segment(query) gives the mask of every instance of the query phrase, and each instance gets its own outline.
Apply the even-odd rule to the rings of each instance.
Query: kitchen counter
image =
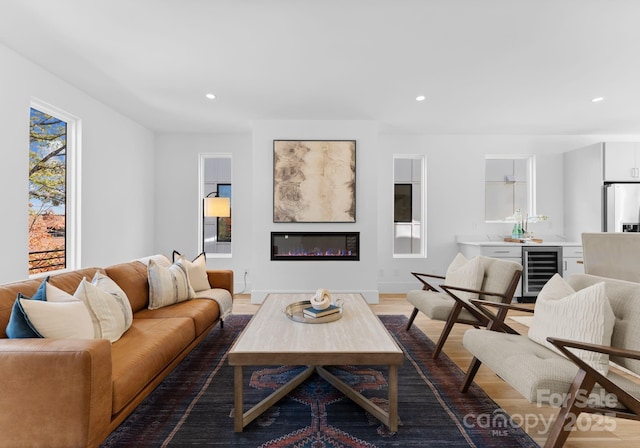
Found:
[[[555,235],[542,235],[538,236],[543,242],[529,242],[525,243],[504,241],[505,236],[499,235],[471,236],[457,236],[457,242],[460,252],[469,259],[476,256],[484,256],[510,260],[522,264],[524,268],[523,277],[514,296],[519,298],[518,301],[526,301],[535,300],[537,293],[551,276],[556,272],[560,273],[564,278],[576,273],[584,273],[582,261],[583,253],[581,242],[567,241],[562,237]],[[545,273],[537,272],[544,266],[554,266]],[[540,257],[545,257],[544,262],[539,265],[536,261]],[[532,280],[535,276],[537,284]],[[542,249],[534,249],[538,246]]]
[[[461,245],[484,246],[549,246],[572,247],[578,247],[582,244],[578,242],[556,241],[548,241],[544,240],[541,243],[537,242],[521,242],[489,241],[458,241],[457,244]]]
[[[549,246],[572,247],[580,247],[582,242],[570,241],[566,241],[563,237],[556,235],[545,235],[535,236],[535,238],[540,238],[544,242],[529,242],[525,243],[513,242],[505,242],[504,239],[510,237],[506,235],[465,235],[463,236],[457,236],[456,240],[459,245],[481,246]]]

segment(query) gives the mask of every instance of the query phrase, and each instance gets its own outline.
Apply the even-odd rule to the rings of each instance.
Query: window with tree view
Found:
[[[64,269],[67,265],[67,122],[31,107],[30,114],[29,178],[29,274]]]

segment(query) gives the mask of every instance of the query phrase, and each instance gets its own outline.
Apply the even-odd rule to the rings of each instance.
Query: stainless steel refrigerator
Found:
[[[604,205],[604,230],[608,232],[640,232],[640,183],[610,183],[605,184]]]

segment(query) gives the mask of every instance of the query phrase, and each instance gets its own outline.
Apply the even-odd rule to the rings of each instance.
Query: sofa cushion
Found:
[[[84,279],[83,279],[74,294],[74,296],[83,301],[87,308],[91,317],[95,339],[107,339],[111,342],[116,342],[127,329],[123,308],[116,297]]]
[[[560,407],[578,371],[577,365],[546,347],[533,341],[524,335],[509,334],[481,329],[469,329],[463,335],[463,346],[484,364],[531,402],[551,405]],[[589,395],[588,404],[597,406],[604,405],[611,407],[620,407],[614,396],[606,394],[598,384]],[[607,378],[640,399],[640,384],[616,373],[609,371]]]
[[[408,302],[432,319],[443,321],[447,320],[455,303],[455,301],[445,293],[423,290],[412,290],[407,293],[406,298]],[[473,315],[463,308],[460,313],[459,319],[467,319],[471,321],[477,321]]]
[[[119,287],[123,290],[129,300],[132,309],[134,313],[147,307],[149,298],[149,287],[147,277],[147,266],[139,261],[132,261],[115,265],[105,268],[106,275],[117,283]]]
[[[182,261],[178,261],[167,268],[158,264],[154,260],[150,260],[148,267],[149,297],[149,303],[148,308],[152,310],[194,298],[195,293],[189,283],[186,268]]]
[[[445,277],[444,285],[478,290],[481,288],[484,276],[484,270],[479,257],[475,257],[469,260],[462,254],[458,253],[448,268]],[[469,302],[469,300],[478,298],[478,294],[458,291],[453,290],[453,293],[462,300]]]
[[[112,344],[113,414],[119,413],[135,396],[194,340],[195,336],[193,321],[187,318],[141,319],[136,317],[131,327],[116,343]]]
[[[538,295],[534,310],[534,316],[528,334],[529,338],[536,342],[552,349],[557,350],[546,338],[553,337],[609,346],[615,320],[613,312],[605,291],[605,283],[601,282],[576,292],[559,274],[555,274],[545,285]],[[585,350],[570,349],[578,356],[605,376],[609,368],[609,355]]]
[[[220,311],[219,306],[214,300],[206,299],[195,299],[185,301],[168,306],[153,310],[145,309],[136,313],[136,319],[145,319],[160,318],[179,317],[192,319],[195,327],[196,337],[200,336],[203,332],[210,328],[213,323],[217,321],[220,316]]]
[[[52,285],[69,294],[72,295],[83,278],[92,279],[96,272],[103,272],[103,270],[99,268],[84,268],[77,270],[51,275],[49,281]]]
[[[182,255],[178,252],[174,250],[173,253],[173,262],[180,261],[183,263],[187,270],[188,279],[191,286],[195,292],[207,290],[211,288],[206,271],[206,256],[204,252],[198,255],[193,261],[189,261]]]

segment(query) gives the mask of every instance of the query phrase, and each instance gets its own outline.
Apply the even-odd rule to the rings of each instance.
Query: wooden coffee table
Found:
[[[285,315],[284,310],[291,303],[309,299],[312,294],[269,294],[240,336],[234,343],[228,355],[229,364],[234,366],[234,430],[238,432],[308,378],[314,371],[356,403],[389,427],[390,431],[397,431],[398,421],[398,366],[402,364],[404,355],[387,330],[360,294],[335,294],[334,298],[344,298],[343,317],[336,321],[318,324],[310,324],[293,321]],[[244,413],[243,386],[243,367],[262,365],[308,365],[307,369]],[[381,408],[322,367],[331,365],[388,365],[388,412]]]

